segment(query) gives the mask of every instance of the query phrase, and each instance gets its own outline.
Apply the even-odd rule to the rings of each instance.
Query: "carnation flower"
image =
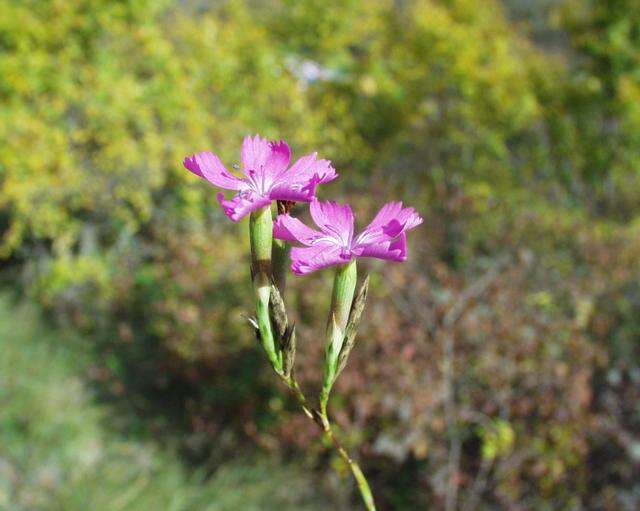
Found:
[[[308,202],[315,198],[316,185],[331,181],[337,177],[336,171],[328,160],[317,159],[317,152],[301,157],[290,167],[291,150],[285,141],[269,141],[258,136],[244,138],[242,149],[242,177],[238,177],[227,170],[218,156],[210,152],[201,152],[185,158],[184,165],[187,169],[218,187],[238,192],[233,198],[227,200],[222,192],[216,196],[226,214],[232,221],[237,221],[250,213],[271,204],[273,200],[296,202]]]
[[[407,257],[406,232],[422,223],[422,219],[412,207],[404,208],[402,202],[391,202],[384,205],[370,224],[360,233],[354,236],[354,215],[349,205],[341,205],[332,201],[323,202],[313,199],[310,205],[310,211],[312,218],[320,230],[312,229],[299,220],[287,214],[279,215],[274,224],[274,238],[301,243],[304,247],[295,247],[291,249],[292,271],[299,275],[307,274],[327,266],[344,264],[357,257],[371,257],[395,261],[405,261]]]

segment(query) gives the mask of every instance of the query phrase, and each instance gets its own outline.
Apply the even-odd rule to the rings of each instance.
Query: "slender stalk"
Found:
[[[348,263],[337,267],[333,285],[331,306],[327,323],[325,362],[323,386],[319,397],[320,411],[316,413],[316,421],[331,441],[339,454],[348,465],[354,477],[363,502],[368,511],[375,511],[376,509],[371,489],[359,465],[352,459],[336,437],[328,417],[327,408],[331,389],[337,376],[339,356],[344,343],[346,328],[351,310],[357,281],[357,269],[355,259]]]
[[[289,256],[291,247],[289,243],[283,240],[273,239],[273,246],[272,254],[273,266],[273,279],[282,297],[284,297],[286,285],[286,279],[289,268],[288,269]],[[290,212],[295,203],[291,201],[284,201],[278,200],[276,204],[277,215],[285,214]]]
[[[360,495],[367,511],[377,511],[370,487],[359,465],[352,459],[336,437],[327,414],[327,406],[331,387],[337,374],[338,358],[343,344],[357,280],[357,271],[355,261],[340,266],[336,269],[329,320],[327,328],[327,345],[325,361],[325,376],[320,397],[320,411],[312,409],[293,374],[283,372],[283,354],[275,345],[275,339],[269,315],[270,285],[270,278],[272,270],[272,253],[274,263],[273,270],[274,274],[277,267],[285,267],[288,254],[287,245],[277,246],[272,238],[271,212],[268,207],[251,214],[250,232],[252,259],[252,274],[256,296],[256,311],[259,334],[263,346],[279,378],[289,389],[298,402],[305,415],[310,419],[328,436],[336,450],[349,467],[357,484]],[[282,294],[284,290],[284,277],[277,286]]]
[[[272,252],[273,280],[281,295],[284,297],[286,285],[286,279],[289,268],[288,261],[289,263],[290,243],[283,240],[274,239]]]
[[[298,402],[305,415],[310,419],[326,434],[341,457],[348,465],[356,482],[362,500],[367,511],[376,511],[375,502],[370,487],[366,478],[358,463],[354,461],[336,437],[328,417],[326,405],[322,405],[320,411],[310,409],[306,398],[294,376],[287,378],[281,376],[281,379],[290,390]]]
[[[364,474],[357,462],[351,458],[346,450],[338,440],[331,426],[326,409],[326,403],[320,411],[320,418],[322,427],[324,431],[330,439],[338,452],[343,459],[348,465],[356,481],[360,495],[367,511],[376,511],[376,507],[370,487]]]
[[[281,379],[284,383],[291,391],[294,396],[297,400],[303,411],[307,417],[315,422],[316,420],[313,413],[308,405],[307,400],[298,383],[293,376],[289,377],[281,376]]]

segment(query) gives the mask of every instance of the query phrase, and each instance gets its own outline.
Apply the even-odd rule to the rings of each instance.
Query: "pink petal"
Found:
[[[282,179],[279,182],[272,186],[268,193],[269,197],[273,200],[278,200],[298,202],[310,202],[315,196],[315,190],[317,183],[313,180],[308,183],[298,184],[300,183],[290,183]]]
[[[241,152],[243,169],[245,173],[249,170],[257,170],[262,168],[266,164],[267,160],[271,154],[271,147],[269,141],[256,134],[254,138],[248,136],[244,139]]]
[[[423,220],[417,212],[412,208],[403,208],[402,202],[391,202],[384,205],[373,220],[354,240],[354,246],[366,245],[374,243],[392,240],[404,232],[421,224]]]
[[[296,241],[308,246],[312,245],[320,238],[324,237],[324,234],[309,227],[296,218],[292,217],[288,214],[282,214],[277,217],[274,224],[273,234],[275,238],[293,242]]]
[[[272,200],[262,197],[254,192],[250,191],[251,192],[242,192],[236,195],[231,199],[227,200],[222,193],[217,194],[217,198],[223,209],[225,214],[232,220],[236,222],[248,214],[270,204]]]
[[[229,172],[224,166],[216,155],[210,152],[200,152],[184,159],[183,165],[194,174],[204,178],[216,186],[227,189],[236,190],[240,189],[244,185],[243,181]]]
[[[283,141],[275,142],[271,142],[266,139],[256,135],[253,138],[249,136],[244,138],[242,149],[242,159],[243,169],[246,175],[250,171],[254,171],[261,175],[267,176],[271,182],[288,167],[290,161],[291,153],[289,146]]]
[[[268,156],[264,167],[265,175],[269,177],[271,181],[275,181],[287,168],[289,164],[291,156],[291,151],[287,143],[282,140],[278,142],[272,142],[269,144],[270,152]]]
[[[297,160],[289,170],[284,172],[279,175],[270,190],[269,195],[273,200],[288,200],[296,202],[310,202],[315,196],[315,191],[318,184],[329,182],[338,176],[328,160],[316,160],[316,153],[312,153]]]
[[[354,224],[354,215],[349,205],[341,205],[336,202],[332,201],[321,202],[314,198],[310,205],[310,212],[314,221],[322,231],[337,239],[344,246],[350,246],[353,234]]]
[[[317,161],[315,168],[315,172],[319,179],[319,183],[323,184],[331,181],[337,178],[338,174],[333,166],[329,160],[323,159]]]
[[[292,263],[291,268],[294,273],[298,275],[304,275],[312,272],[332,265],[343,264],[350,260],[352,256],[344,256],[344,252],[342,247],[326,242],[311,247],[295,247],[291,249],[291,255]]]
[[[367,245],[362,245],[354,249],[353,253],[360,257],[372,257],[387,260],[402,262],[407,259],[407,252],[406,235],[403,231],[396,239],[389,241],[378,242]]]
[[[328,160],[317,160],[317,153],[314,152],[298,159],[289,170],[286,177],[293,182],[307,182],[315,177],[318,184],[326,183],[338,177],[337,173]]]

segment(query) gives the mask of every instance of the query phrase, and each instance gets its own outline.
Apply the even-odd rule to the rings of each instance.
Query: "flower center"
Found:
[[[337,242],[338,245],[342,246],[344,250],[350,251],[351,245],[351,240],[348,232],[346,232],[332,225],[325,225],[324,228],[325,232],[328,234],[332,241]]]
[[[248,181],[251,186],[255,192],[264,197],[265,197],[272,183],[267,179],[266,173],[264,171],[264,166],[261,166],[259,170],[251,169],[247,171]]]

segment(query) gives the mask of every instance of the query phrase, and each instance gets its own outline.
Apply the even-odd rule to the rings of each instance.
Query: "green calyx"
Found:
[[[252,265],[252,275],[256,304],[256,317],[260,341],[275,371],[280,374],[283,368],[281,351],[276,347],[270,316],[269,305],[271,293],[271,259],[273,240],[273,231],[271,209],[269,205],[252,213],[250,217],[250,238]]]
[[[271,273],[271,262],[273,239],[273,227],[271,210],[271,206],[266,206],[250,214],[250,239],[252,263],[252,272],[254,276],[263,273],[268,279]]]
[[[335,319],[336,324],[342,331],[346,328],[357,282],[357,273],[356,260],[355,259],[343,265],[337,266],[334,278],[330,313]]]
[[[321,406],[326,405],[331,388],[337,375],[340,355],[344,341],[346,330],[353,301],[357,279],[357,269],[355,259],[348,263],[337,267],[334,279],[331,306],[328,319],[323,384],[320,398]]]

